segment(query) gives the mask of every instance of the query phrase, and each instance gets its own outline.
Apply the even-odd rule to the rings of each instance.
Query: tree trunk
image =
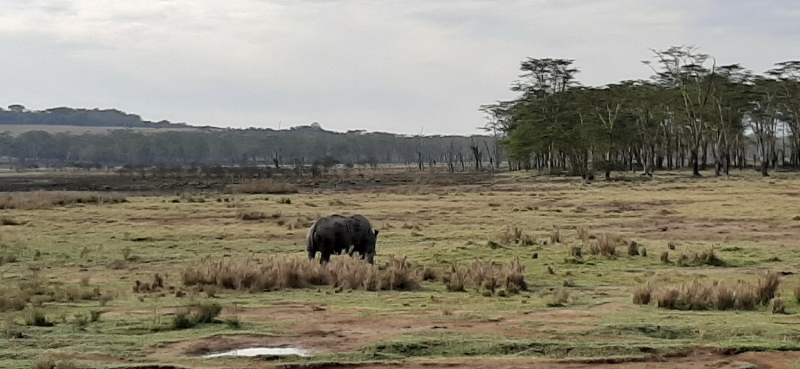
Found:
[[[693,176],[697,176],[697,177],[701,176],[699,169],[700,169],[699,164],[699,147],[695,146],[690,150],[691,162],[693,174]]]

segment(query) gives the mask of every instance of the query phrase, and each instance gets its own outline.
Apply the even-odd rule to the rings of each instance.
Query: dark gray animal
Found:
[[[309,259],[315,259],[317,252],[321,254],[320,263],[328,263],[331,255],[346,253],[352,257],[356,252],[360,255],[362,260],[366,259],[370,264],[374,264],[374,257],[376,253],[376,243],[379,230],[373,230],[368,219],[360,215],[349,217],[338,215],[333,215],[321,218],[312,225],[307,234],[307,250]]]

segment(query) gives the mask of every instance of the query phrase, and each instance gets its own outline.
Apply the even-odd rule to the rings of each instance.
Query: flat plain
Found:
[[[767,179],[747,170],[724,177],[691,178],[686,172],[659,173],[655,178],[630,177],[611,182],[537,176],[527,172],[503,173],[468,181],[450,180],[447,173],[409,173],[406,184],[350,186],[339,189],[302,186],[292,194],[244,194],[207,190],[171,195],[99,194],[60,192],[4,193],[0,239],[0,334],[0,360],[3,368],[200,368],[323,367],[401,368],[486,367],[582,368],[587,366],[669,368],[799,367],[800,359],[800,306],[794,291],[800,284],[800,176],[780,171]],[[244,268],[284,263],[306,267],[305,233],[316,218],[334,213],[366,215],[380,232],[374,273],[391,273],[393,263],[402,263],[413,286],[389,289],[301,283],[299,288],[226,288],[226,283],[193,283],[187,273],[193,269],[209,272],[218,267]],[[491,268],[524,267],[525,287],[468,282],[462,291],[452,286],[454,271],[464,269],[466,279],[474,278],[481,265]],[[202,355],[250,347],[291,347],[309,351],[309,356],[272,356],[253,358],[206,358]],[[748,285],[759,291],[771,274],[780,282],[773,296],[753,304],[738,305]],[[699,305],[687,300],[665,307],[670,289],[687,296],[699,287],[707,295]],[[732,286],[734,303],[725,310],[715,309],[719,285]],[[382,173],[364,169],[363,183],[379,183]],[[330,268],[359,264],[334,255]],[[197,319],[210,305],[222,308],[207,319]],[[647,290],[647,301],[634,302],[637,290]],[[599,251],[610,244],[614,254]]]

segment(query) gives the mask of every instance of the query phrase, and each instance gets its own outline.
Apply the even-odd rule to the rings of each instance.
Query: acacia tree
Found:
[[[711,126],[710,131],[714,147],[715,175],[720,176],[722,171],[728,176],[731,162],[731,148],[734,143],[741,142],[744,132],[743,120],[749,107],[751,95],[751,86],[753,82],[753,77],[751,72],[737,64],[719,67],[718,74],[713,77],[714,94],[711,96],[713,109],[709,109],[709,116],[708,120],[716,123]]]
[[[704,113],[709,103],[712,92],[712,78],[715,73],[715,62],[709,55],[698,52],[696,47],[688,46],[680,46],[661,51],[653,50],[658,63],[658,67],[652,67],[656,74],[655,79],[669,89],[673,89],[679,93],[679,99],[674,107],[675,111],[680,111],[682,116],[678,120],[683,128],[689,147],[691,164],[694,176],[700,176],[700,168],[699,155],[702,144],[703,145],[708,122],[704,119]],[[648,65],[652,64],[648,61],[644,61]]]
[[[778,114],[781,122],[790,129],[792,146],[791,163],[795,168],[800,167],[800,61],[788,61],[786,62],[776,63],[774,68],[766,72],[766,74],[780,83],[776,84],[775,98],[778,105]]]
[[[747,119],[748,125],[756,138],[760,163],[760,171],[763,176],[768,176],[768,170],[770,162],[775,159],[774,150],[774,146],[778,123],[778,117],[777,84],[775,80],[760,77],[755,80],[753,88],[753,98],[751,102],[751,107],[747,115]]]

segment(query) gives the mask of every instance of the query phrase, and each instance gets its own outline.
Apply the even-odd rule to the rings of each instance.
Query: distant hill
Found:
[[[37,111],[27,110],[23,105],[11,105],[6,109],[0,108],[0,125],[72,126],[81,127],[108,127],[131,128],[151,128],[190,129],[195,128],[182,123],[173,123],[165,120],[154,122],[144,120],[138,115],[130,114],[114,109],[79,109],[60,107]]]

